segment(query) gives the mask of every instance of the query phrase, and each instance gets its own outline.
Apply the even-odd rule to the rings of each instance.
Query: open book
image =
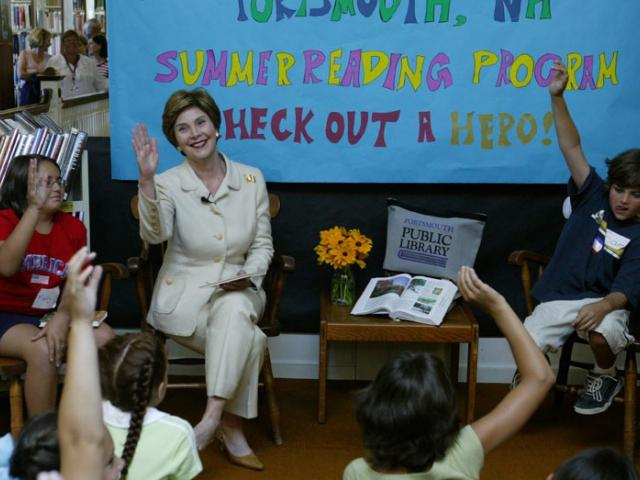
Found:
[[[352,310],[351,315],[378,314],[388,314],[391,318],[399,320],[407,320],[434,325],[440,325],[457,296],[457,286],[449,280],[420,276],[412,276],[408,274],[400,274],[395,276],[372,278]]]

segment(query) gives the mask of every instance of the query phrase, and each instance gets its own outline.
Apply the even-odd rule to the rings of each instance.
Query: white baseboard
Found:
[[[447,345],[439,344],[371,343],[331,342],[329,348],[328,379],[369,380],[373,378],[381,365],[398,352],[409,349],[414,350],[429,351],[440,356],[448,366],[449,350]],[[274,376],[278,378],[318,379],[319,334],[282,334],[269,339],[269,347]],[[505,338],[480,338],[478,362],[478,383],[510,383],[515,369],[515,364]],[[171,373],[188,375],[203,373],[203,366],[172,366]],[[466,381],[467,351],[466,345],[462,345],[460,351],[460,362],[458,376],[461,382]],[[194,357],[193,352],[169,341],[169,357],[184,356]],[[591,353],[586,345],[576,345],[575,357],[588,362],[591,358]],[[570,382],[581,383],[585,375],[584,371],[578,369],[570,371]],[[557,367],[558,355],[551,354],[551,365]]]

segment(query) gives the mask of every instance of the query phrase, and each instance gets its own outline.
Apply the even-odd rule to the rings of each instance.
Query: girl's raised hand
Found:
[[[553,66],[551,67],[552,71],[553,78],[548,88],[551,95],[556,96],[561,95],[566,88],[568,81],[568,75],[566,67],[563,63],[559,62],[554,62]]]
[[[97,296],[97,292],[103,269],[99,266],[94,267],[90,263],[95,257],[95,253],[88,251],[86,246],[77,251],[67,264],[67,283],[65,287],[69,289],[68,293],[69,299],[71,318],[71,322],[86,321],[90,325],[95,315],[95,308]]]
[[[458,274],[458,286],[463,297],[466,301],[489,313],[493,312],[505,302],[504,297],[490,286],[480,280],[473,268],[466,266],[462,266]]]
[[[140,174],[140,180],[151,180],[157,168],[159,155],[155,138],[150,138],[146,128],[142,123],[137,123],[132,132],[132,145],[136,155],[136,159]]]
[[[37,172],[38,170],[38,161],[35,157],[30,159],[28,174],[27,197],[27,206],[33,206],[39,209],[43,207],[52,191],[53,185],[47,185],[46,180],[38,178]]]

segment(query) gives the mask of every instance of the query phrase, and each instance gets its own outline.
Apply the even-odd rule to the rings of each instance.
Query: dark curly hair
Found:
[[[10,476],[26,480],[36,480],[38,473],[48,471],[60,471],[60,448],[57,427],[57,413],[52,411],[35,416],[26,423],[18,439],[10,461]]]
[[[59,172],[60,169],[56,162],[50,158],[42,155],[21,155],[13,158],[6,174],[5,179],[0,190],[0,209],[13,209],[20,218],[28,207],[27,200],[28,176],[30,161],[33,157],[38,160],[38,166],[45,161],[55,165]]]
[[[638,480],[637,472],[633,464],[621,453],[611,448],[599,447],[587,450],[580,453],[571,458],[561,465],[553,474],[553,480]]]
[[[109,401],[120,410],[131,413],[130,424],[121,457],[125,464],[122,473],[124,478],[133,459],[140,435],[146,410],[152,400],[157,389],[164,380],[167,367],[167,357],[164,342],[153,334],[147,332],[138,334],[128,334],[116,337],[106,344],[99,352],[101,386],[103,397]]]
[[[370,451],[367,460],[374,469],[391,471],[403,469],[410,473],[424,472],[431,468],[432,464],[443,457],[456,438],[460,429],[454,388],[441,360],[431,354],[404,352],[395,357],[383,366],[372,383],[365,389],[356,394],[355,404],[356,418],[362,429],[364,446]]]

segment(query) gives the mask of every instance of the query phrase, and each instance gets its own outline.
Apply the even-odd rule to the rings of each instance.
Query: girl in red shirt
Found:
[[[64,195],[64,185],[58,165],[49,158],[37,155],[14,157],[0,190],[0,355],[21,358],[27,363],[25,382],[25,395],[29,417],[55,407],[57,380],[57,369],[64,359],[69,325],[69,316],[62,288],[67,268],[66,263],[77,250],[86,245],[86,229],[80,221],[71,215],[60,211]],[[113,336],[112,329],[104,323],[95,330],[97,344],[101,346]],[[38,328],[42,315],[55,310],[54,315],[42,329]]]

